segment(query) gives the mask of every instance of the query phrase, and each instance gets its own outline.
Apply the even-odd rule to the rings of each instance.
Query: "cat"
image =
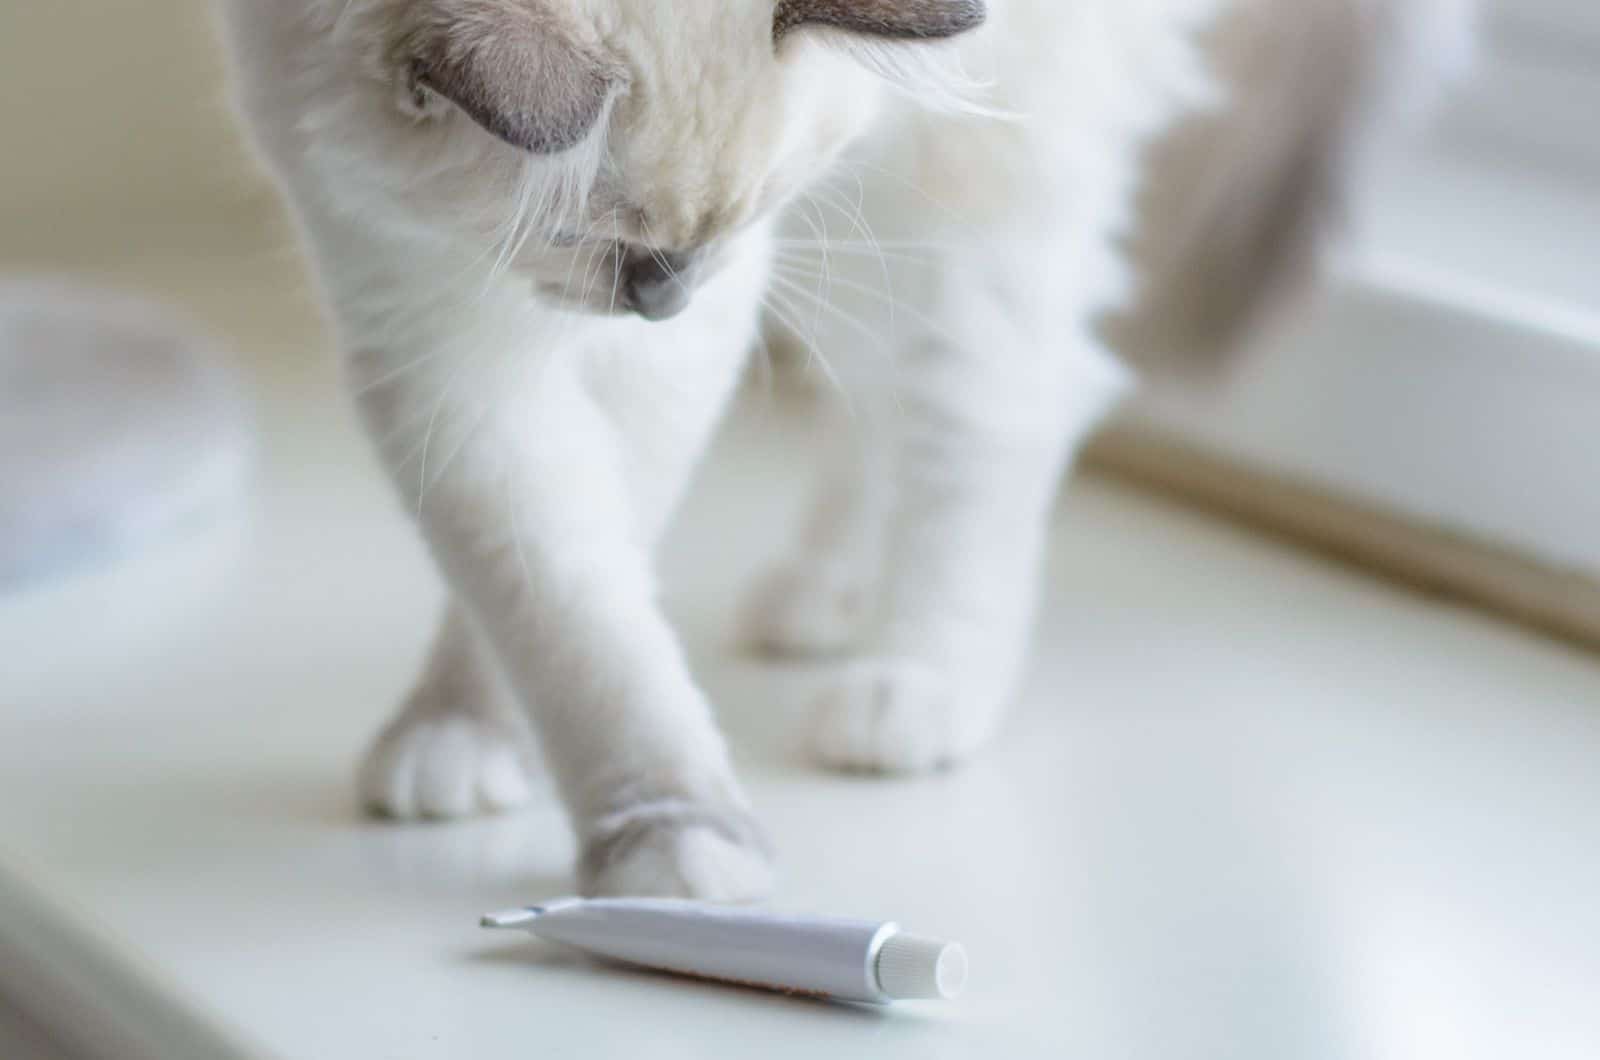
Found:
[[[907,774],[961,763],[991,737],[1024,663],[1047,509],[1079,443],[1129,388],[1134,374],[1101,341],[1096,322],[1135,291],[1124,250],[1144,183],[1162,236],[1133,244],[1151,287],[1129,335],[1170,335],[1181,316],[1222,337],[1300,257],[1317,207],[1379,95],[1447,49],[1400,45],[1446,35],[1463,20],[1464,0],[807,0],[221,0],[237,108],[293,210],[338,330],[352,400],[447,582],[452,598],[420,682],[365,759],[359,783],[368,808],[395,817],[452,817],[518,805],[541,757],[574,824],[582,892],[751,900],[772,886],[772,852],[733,773],[724,741],[657,601],[651,552],[756,343],[766,312],[786,322],[832,364],[850,404],[827,433],[837,453],[788,558],[754,590],[742,621],[752,641],[771,652],[844,657],[817,699],[809,735],[817,759],[831,767]],[[817,262],[816,247],[780,236],[779,219],[839,198],[823,181],[844,173],[855,232]],[[1206,132],[1148,150],[1189,114]],[[811,305],[825,270],[827,313]]]

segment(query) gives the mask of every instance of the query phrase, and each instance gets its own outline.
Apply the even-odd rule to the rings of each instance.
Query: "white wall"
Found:
[[[207,0],[6,0],[0,4],[0,184],[0,258],[14,256],[19,234],[55,217],[192,216],[260,202],[260,184],[239,147],[227,112]]]

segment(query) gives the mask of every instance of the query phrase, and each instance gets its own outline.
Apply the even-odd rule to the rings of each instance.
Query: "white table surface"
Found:
[[[206,261],[133,260],[112,272],[177,298],[234,339],[257,382],[266,439],[253,509],[122,565],[0,601],[0,864],[62,903],[70,920],[132,949],[164,991],[266,1053],[294,1057],[1153,1057],[1594,1056],[1600,1022],[1600,666],[1593,657],[1409,595],[1101,482],[1073,488],[1053,539],[1047,606],[1029,688],[992,753],[963,772],[905,783],[815,773],[792,750],[796,711],[811,675],[740,660],[726,648],[733,590],[773,548],[796,497],[791,447],[778,451],[759,407],[710,468],[665,556],[670,601],[723,715],[756,804],[782,851],[781,905],[890,919],[967,943],[974,977],[959,1003],[876,1010],[829,1006],[601,967],[540,944],[478,932],[479,912],[569,891],[571,840],[549,801],[517,816],[458,826],[390,827],[357,816],[350,786],[355,756],[414,675],[441,592],[334,395],[331,362],[282,255]]]

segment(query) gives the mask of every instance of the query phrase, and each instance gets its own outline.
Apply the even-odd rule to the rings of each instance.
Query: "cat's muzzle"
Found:
[[[620,289],[622,302],[629,310],[649,321],[663,321],[679,315],[691,301],[701,265],[701,253],[672,253],[635,247],[627,249],[622,271]]]

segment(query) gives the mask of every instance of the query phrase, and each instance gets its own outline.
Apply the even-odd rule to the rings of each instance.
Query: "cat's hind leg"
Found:
[[[362,806],[373,814],[396,819],[450,819],[514,809],[528,800],[539,763],[538,748],[526,715],[504,682],[491,655],[460,605],[450,603],[422,675],[396,716],[385,726],[367,752],[357,779]]]
[[[757,653],[782,658],[833,657],[853,651],[867,631],[875,603],[885,495],[882,489],[884,445],[872,435],[873,420],[863,418],[836,395],[823,395],[818,415],[824,451],[820,482],[797,537],[786,556],[756,581],[743,601],[737,624],[740,642]]]
[[[992,282],[972,283],[970,272],[952,272],[934,284],[926,305],[939,326],[905,348],[895,369],[893,401],[879,403],[889,422],[888,520],[883,535],[878,587],[868,633],[852,659],[827,678],[811,714],[810,743],[816,758],[834,768],[895,773],[926,771],[962,761],[987,742],[1020,681],[1034,614],[1048,517],[1059,482],[1081,443],[1129,384],[1127,374],[1083,329],[1067,306],[1031,276],[1008,276],[1006,268],[1025,268],[1027,259],[1001,253],[981,273]]]

